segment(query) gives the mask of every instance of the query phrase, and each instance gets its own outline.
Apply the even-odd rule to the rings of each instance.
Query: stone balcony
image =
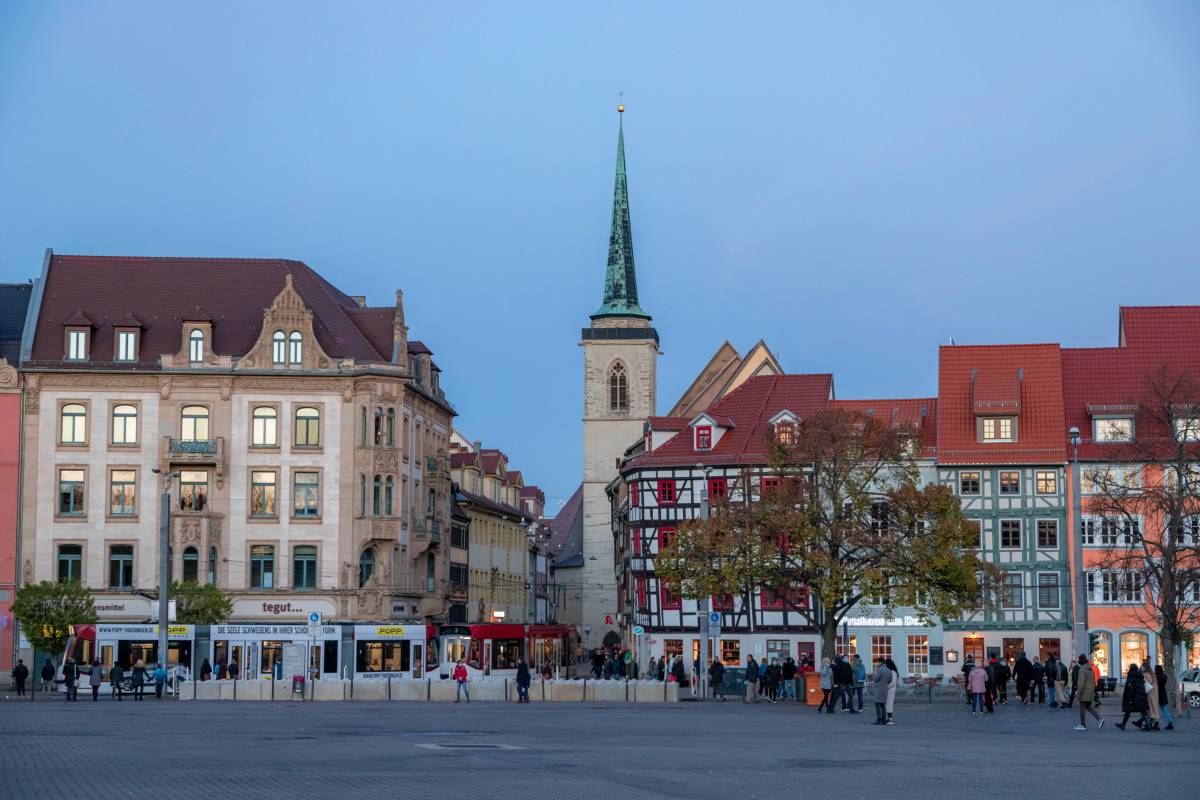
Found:
[[[219,437],[214,439],[196,440],[186,440],[163,436],[161,454],[163,460],[173,464],[220,464],[224,462],[225,454],[224,437]]]

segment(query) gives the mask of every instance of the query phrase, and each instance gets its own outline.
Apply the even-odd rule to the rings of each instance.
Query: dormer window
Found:
[[[117,361],[136,361],[138,357],[138,332],[135,330],[118,330],[116,334],[116,345],[115,352]]]
[[[189,362],[194,363],[200,363],[204,361],[205,353],[205,339],[204,332],[199,329],[193,329],[189,335]]]
[[[68,360],[75,360],[82,361],[88,359],[89,349],[89,331],[84,328],[72,328],[67,330],[66,334],[67,340],[66,355]]]
[[[978,417],[977,421],[978,427],[978,439],[982,442],[1011,442],[1016,440],[1017,426],[1017,417]]]
[[[288,359],[290,364],[294,365],[298,365],[302,363],[302,334],[298,331],[292,331],[289,337]]]
[[[698,451],[707,451],[712,449],[712,427],[707,425],[699,425],[694,428],[694,448]]]
[[[285,363],[286,353],[286,338],[283,331],[275,331],[272,336],[272,363],[276,365],[281,365]]]
[[[785,446],[789,446],[795,444],[795,423],[790,421],[784,421],[777,424],[775,430],[775,438],[778,443]]]
[[[1133,440],[1134,428],[1134,421],[1132,417],[1102,417],[1093,419],[1093,440],[1098,443],[1121,442],[1128,442]]]

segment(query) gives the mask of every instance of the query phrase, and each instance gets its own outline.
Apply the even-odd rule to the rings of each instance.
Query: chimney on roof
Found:
[[[397,289],[395,294],[396,298],[393,323],[393,347],[391,363],[407,369],[407,356],[408,330],[405,321],[402,290]]]
[[[351,298],[356,304],[360,308],[366,308],[366,299],[365,295],[352,295]]]
[[[471,443],[475,453],[480,453],[482,449],[481,440],[475,440]]]

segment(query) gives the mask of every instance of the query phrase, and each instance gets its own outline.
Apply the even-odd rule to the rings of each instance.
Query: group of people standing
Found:
[[[98,701],[99,693],[104,677],[104,667],[98,659],[89,664],[78,664],[74,658],[68,657],[64,663],[62,680],[67,701],[78,702],[78,691],[83,677],[87,676],[93,702]],[[151,669],[139,658],[130,670],[129,689],[135,700],[143,700],[145,686],[153,684],[156,698],[162,699],[169,673],[162,664],[155,664]],[[121,700],[126,692],[124,667],[115,662],[108,671],[110,691],[114,699]],[[56,682],[57,671],[51,660],[47,657],[40,671],[42,691],[51,692]],[[26,695],[25,686],[30,674],[27,665],[20,659],[12,671],[12,677],[17,689],[18,696]]]
[[[746,668],[747,702],[756,703],[760,696],[769,703],[775,703],[781,700],[796,700],[803,697],[803,692],[798,689],[798,681],[803,680],[802,675],[814,671],[805,656],[799,665],[790,657],[785,658],[781,664],[778,657],[771,658],[769,664],[765,659],[759,663],[750,655]],[[714,689],[723,682],[724,669],[715,658],[709,672]],[[720,667],[721,682],[717,681],[714,675],[714,667]]]

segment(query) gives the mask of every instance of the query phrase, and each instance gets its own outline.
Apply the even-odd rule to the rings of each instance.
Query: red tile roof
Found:
[[[939,464],[972,464],[1062,463],[1066,458],[1061,355],[1058,344],[1029,345],[945,346],[940,348],[936,446]],[[976,426],[977,406],[972,383],[983,389],[985,402],[1006,403],[1018,418],[1018,440],[1010,443],[983,444],[977,441]]]
[[[936,454],[937,432],[937,398],[906,398],[896,399],[834,400],[830,402],[830,408],[840,408],[868,415],[890,424],[893,429],[915,431],[919,445],[918,454],[923,457],[931,457]]]
[[[132,312],[143,325],[138,368],[155,367],[158,356],[180,352],[184,321],[212,320],[214,353],[241,356],[253,346],[261,329],[263,313],[283,288],[286,275],[291,274],[296,289],[314,315],[314,330],[320,346],[333,358],[352,358],[361,362],[386,362],[391,360],[391,308],[361,309],[357,303],[302,262],[277,259],[224,259],[53,255],[48,269],[31,357],[33,362],[63,362],[63,325],[75,323],[84,313],[93,327],[91,362],[112,362],[114,344],[113,325],[127,323]]]
[[[1194,346],[1200,342],[1200,306],[1125,306],[1120,308],[1118,345],[1142,349],[1168,350],[1190,343]]]
[[[475,465],[477,454],[469,451],[451,452],[451,469],[457,469]]]
[[[713,464],[734,465],[760,463],[766,458],[765,445],[770,436],[769,419],[782,410],[788,409],[802,419],[828,408],[832,385],[832,375],[828,374],[763,376],[751,378],[711,406],[708,413],[730,419],[736,426],[725,433],[710,451],[696,452],[688,432],[677,433],[654,451],[637,456],[626,465],[627,469],[672,465]]]
[[[682,430],[688,426],[691,418],[685,417],[661,416],[652,416],[648,418],[647,423],[651,430],[662,431],[678,431]]]

